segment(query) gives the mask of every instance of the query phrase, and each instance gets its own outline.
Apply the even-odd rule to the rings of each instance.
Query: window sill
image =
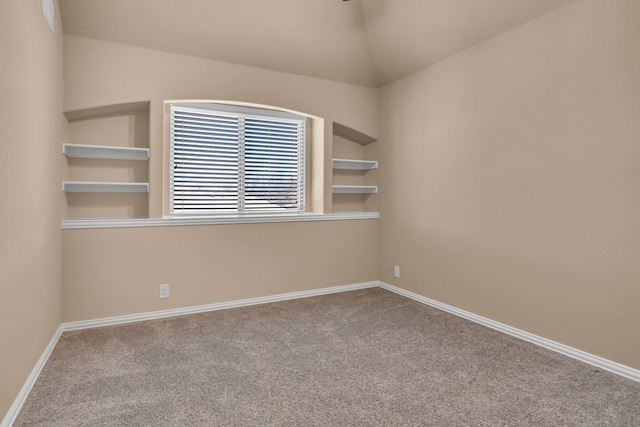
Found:
[[[66,219],[61,222],[61,229],[110,228],[165,226],[205,225],[218,224],[268,223],[281,222],[296,222],[319,221],[375,219],[379,218],[379,212],[339,212],[327,214],[306,213],[302,214],[281,214],[233,216],[202,217],[198,216],[183,217],[169,216],[162,218],[126,218]]]

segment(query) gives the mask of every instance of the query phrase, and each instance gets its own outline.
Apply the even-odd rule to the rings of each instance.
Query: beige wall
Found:
[[[60,168],[55,160],[59,154],[64,122],[62,114],[62,51],[63,41],[60,29],[60,19],[56,19],[56,32],[52,33],[42,14],[42,3],[38,1],[1,1],[0,6],[0,125],[0,192],[2,199],[0,206],[0,421],[2,419],[59,325],[61,317],[60,259]]]
[[[640,368],[640,342],[637,338],[640,321],[640,78],[640,2],[632,0],[610,1],[578,1],[382,89],[381,94],[383,125],[381,140],[381,280],[443,302],[635,368]],[[393,265],[401,265],[401,279],[392,278]]]
[[[161,227],[78,230],[63,231],[64,322],[75,321],[237,300],[377,280],[377,220],[341,221]],[[170,299],[158,299],[160,283],[170,283]]]
[[[373,220],[286,223],[79,230],[63,230],[63,321],[68,322],[197,305],[376,280],[378,276],[378,220]],[[65,36],[65,111],[131,102],[150,101],[149,134],[151,158],[149,165],[149,217],[161,217],[166,207],[167,188],[166,181],[168,158],[163,136],[164,101],[174,99],[207,99],[236,101],[270,105],[302,112],[326,119],[324,140],[313,151],[325,157],[323,167],[326,190],[330,191],[331,177],[330,160],[332,145],[331,124],[334,120],[370,135],[377,135],[378,90],[312,78],[71,36]],[[160,283],[171,284],[171,298],[161,300],[157,296]],[[93,143],[89,141],[71,141],[77,143]]]

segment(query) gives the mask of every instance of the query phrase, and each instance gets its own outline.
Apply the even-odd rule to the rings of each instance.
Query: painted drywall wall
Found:
[[[359,220],[300,223],[247,224],[78,230],[63,231],[64,315],[65,322],[100,318],[266,296],[376,280],[377,272],[378,220]],[[170,284],[170,299],[159,299],[159,284]]]
[[[67,322],[204,304],[369,281],[377,279],[378,251],[378,220],[358,220],[271,224],[225,225],[81,230],[63,230],[63,321]],[[150,165],[149,217],[161,217],[167,208],[168,145],[164,136],[164,100],[181,99],[215,99],[269,105],[301,112],[325,119],[324,135],[311,156],[323,156],[322,162],[325,197],[330,200],[332,139],[331,127],[334,120],[372,136],[378,135],[377,106],[378,92],[374,89],[158,51],[72,36],[65,36],[65,112],[128,102],[150,101],[149,130]],[[171,298],[161,300],[157,296],[160,283],[171,284]]]
[[[59,19],[55,20],[56,31],[52,33],[42,13],[42,3],[37,1],[1,1],[0,7],[0,109],[0,193],[3,201],[0,206],[0,421],[4,417],[31,371],[59,326],[61,317],[60,196],[60,165],[53,160],[58,156],[64,123],[62,112],[62,56],[63,42]],[[55,15],[60,16],[56,4]]]
[[[578,1],[390,85],[381,90],[382,129],[380,151],[386,167],[380,170],[381,252],[381,280],[425,296],[635,368],[640,368],[640,341],[637,337],[640,320],[640,135],[640,3],[632,0],[611,1]],[[401,278],[393,278],[393,265],[401,265]]]

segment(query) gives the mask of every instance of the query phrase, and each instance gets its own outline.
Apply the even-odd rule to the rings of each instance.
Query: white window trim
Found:
[[[83,229],[106,228],[147,227],[230,224],[263,223],[296,222],[331,221],[350,220],[361,220],[380,219],[379,212],[340,212],[338,213],[306,213],[253,215],[205,216],[178,217],[168,216],[161,218],[110,218],[84,219],[64,219],[61,224],[61,229]]]
[[[168,105],[177,105],[181,107],[194,109],[195,110],[208,110],[238,114],[256,115],[266,117],[280,118],[292,120],[301,120],[305,121],[308,117],[303,115],[277,109],[274,107],[264,106],[264,108],[251,107],[242,105],[228,104],[224,104],[219,102],[205,101],[185,101],[170,101]]]

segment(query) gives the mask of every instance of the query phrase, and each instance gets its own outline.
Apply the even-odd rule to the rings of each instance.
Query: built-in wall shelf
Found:
[[[117,115],[125,115],[133,113],[140,110],[149,110],[150,102],[148,101],[143,101],[141,102],[135,102],[116,104],[82,109],[64,112],[67,121],[71,122],[90,119],[98,117],[105,117]]]
[[[140,160],[144,161],[149,159],[149,148],[120,147],[97,145],[69,144],[63,144],[62,151],[67,157],[105,159],[124,160]]]
[[[333,185],[333,193],[348,194],[370,194],[378,192],[378,186],[364,186],[342,185]]]
[[[333,169],[350,170],[367,170],[374,169],[378,168],[378,161],[361,160],[341,159],[333,159]]]
[[[62,190],[65,192],[79,192],[102,193],[149,193],[149,183],[129,182],[91,182],[69,181],[64,181],[62,184]]]
[[[63,218],[141,218],[149,216],[150,168],[150,101],[144,101],[92,106],[65,111],[64,115],[68,123],[65,140],[60,142],[64,161],[61,186],[64,194]]]
[[[332,204],[331,208],[333,212],[360,212],[375,211],[377,206],[377,196],[371,196],[378,192],[378,186],[368,184],[376,184],[377,171],[378,167],[377,155],[378,151],[376,139],[351,127],[333,121],[332,128],[333,133],[332,160]]]
[[[336,122],[333,122],[333,134],[347,139],[355,142],[362,145],[366,145],[372,143],[376,141],[376,139],[354,129]]]

